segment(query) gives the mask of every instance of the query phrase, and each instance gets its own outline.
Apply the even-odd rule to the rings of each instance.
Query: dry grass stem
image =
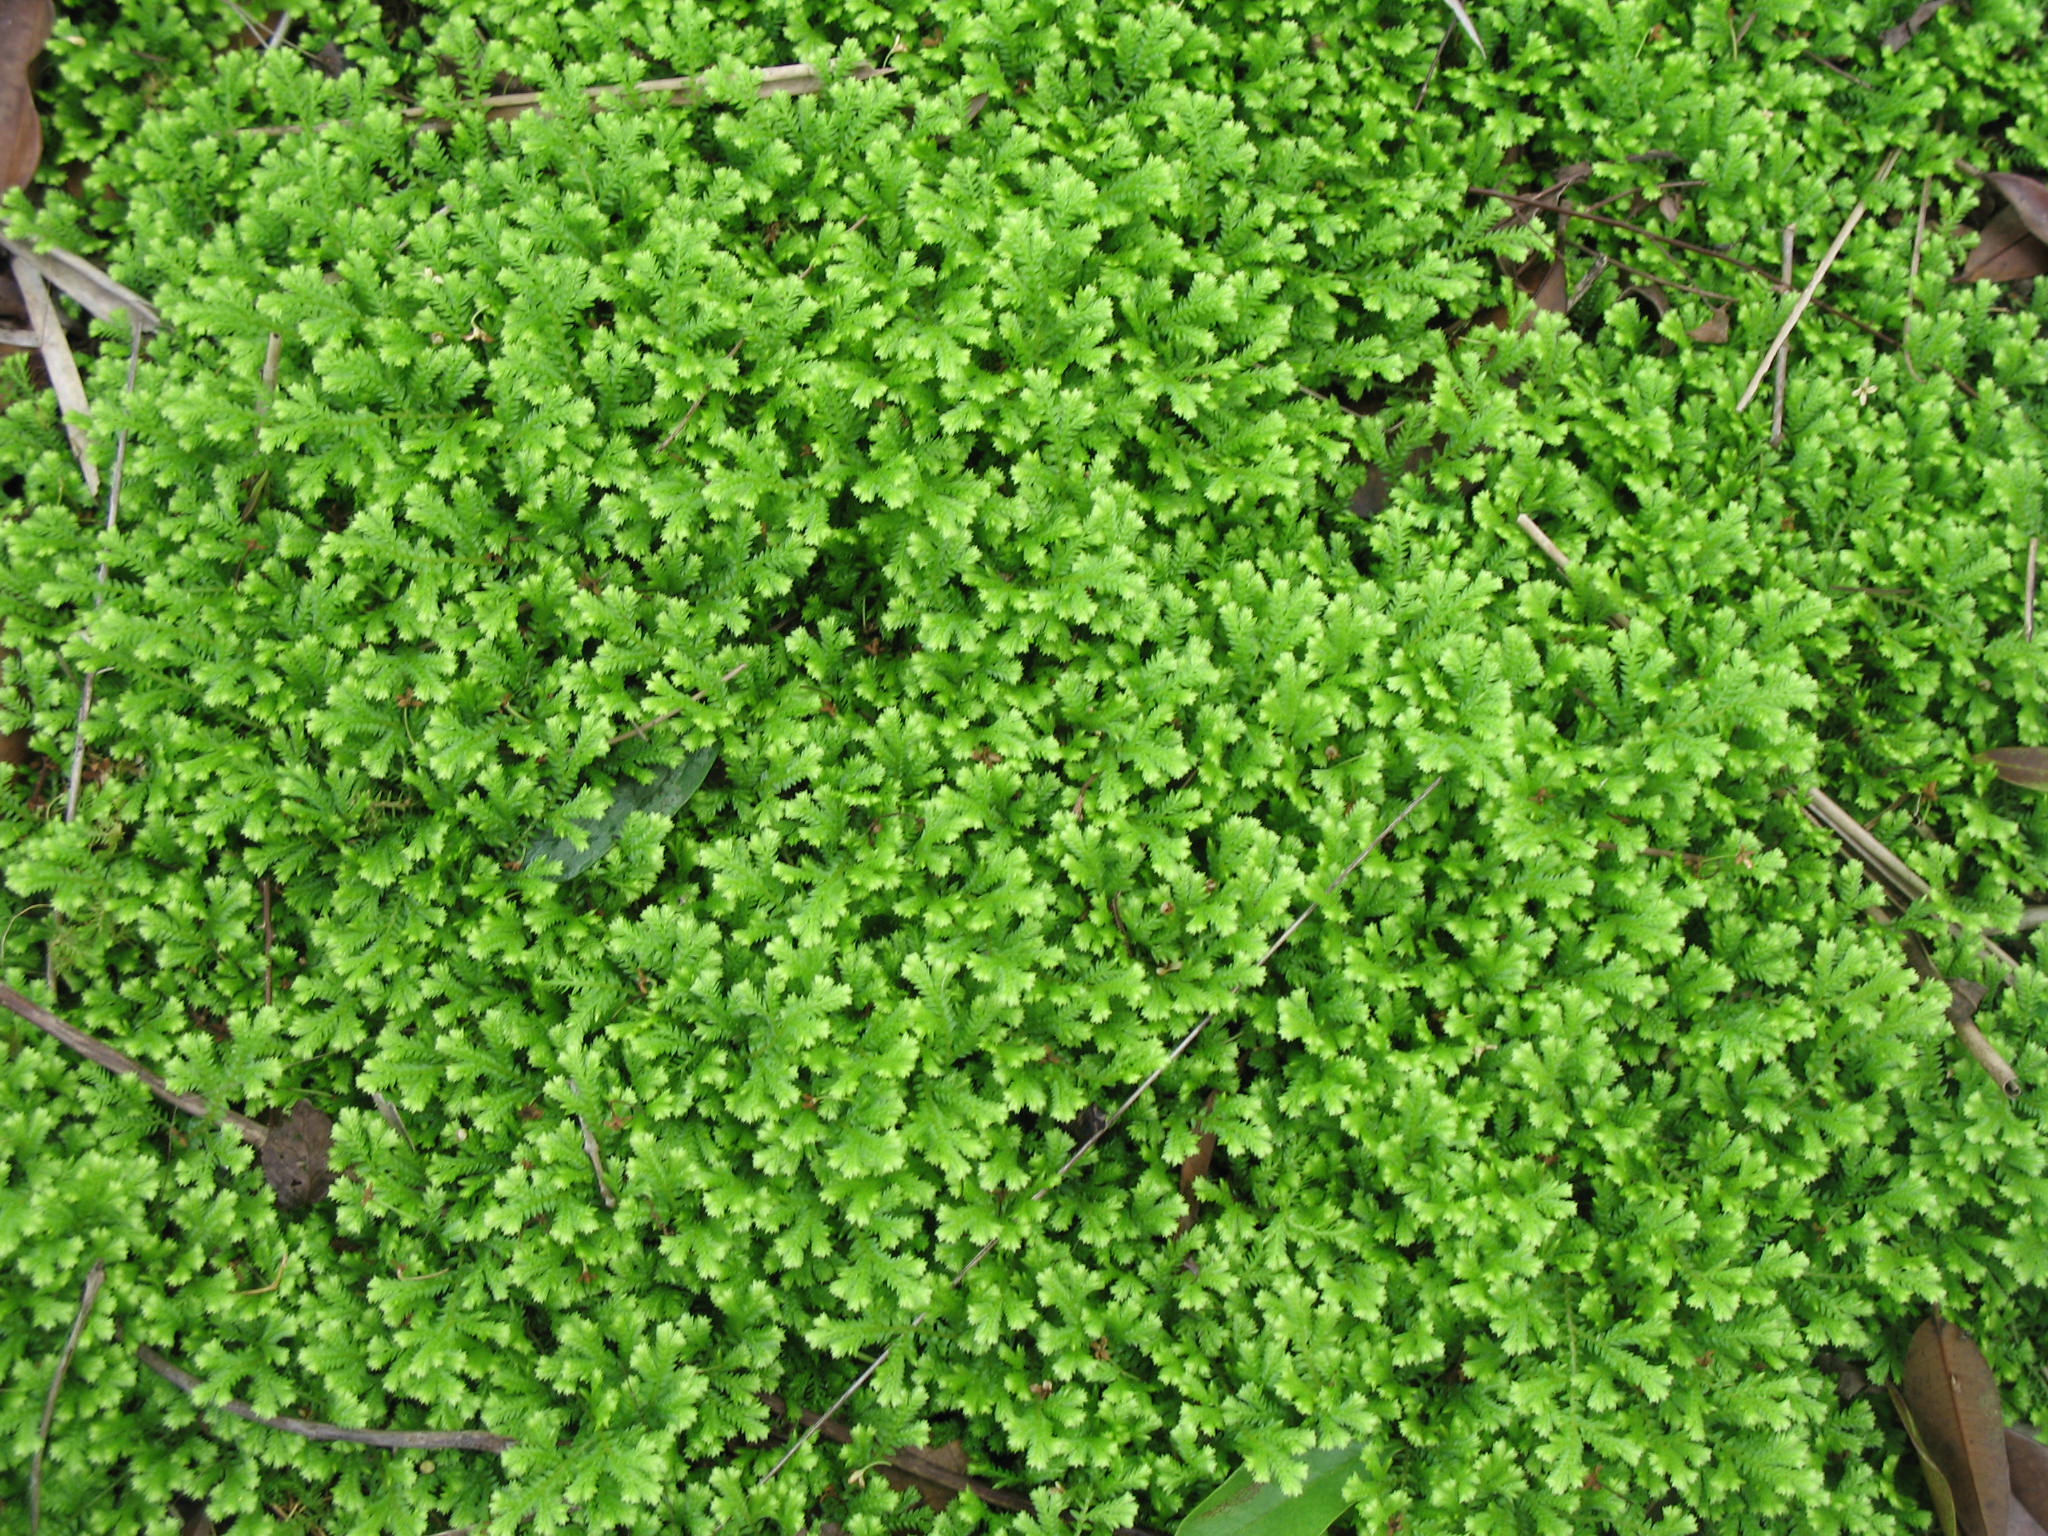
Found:
[[[96,1259],[88,1273],[71,1329],[59,1358],[46,1398],[31,1461],[29,1481],[29,1536],[38,1536],[40,1525],[42,1470],[59,1395],[105,1276],[104,1262]]]
[[[1866,211],[1866,202],[1858,198],[1767,350],[1735,408],[1738,413],[1747,408],[1789,337],[1812,302],[1818,289]],[[1873,184],[1882,184],[1889,176],[1900,154],[1896,147],[1885,159]]]
[[[1900,351],[1909,375],[1917,382],[1921,380],[1906,344],[1914,308],[1917,303],[1917,286],[1926,227],[1931,177],[1924,176],[1909,266],[1908,305],[1901,322],[1900,337]]]
[[[212,1109],[201,1096],[172,1090],[161,1078],[131,1058],[72,1025],[10,987],[0,983],[0,1006],[39,1028],[80,1055],[116,1073],[137,1078],[162,1101],[196,1118],[219,1120],[235,1129],[247,1142],[260,1149],[269,1138],[265,1127],[232,1111]]]
[[[2029,540],[2024,593],[2023,631],[2025,640],[2033,639],[2037,592],[2039,539],[2037,535]]]
[[[1779,349],[1775,364],[1772,430],[1770,441],[1773,447],[1781,445],[1784,437],[1784,415],[1788,382],[1789,350],[1789,346]],[[1781,231],[1781,274],[1787,290],[1792,286],[1794,271],[1796,224],[1789,224]],[[1903,331],[1900,343],[1903,349]]]
[[[224,1412],[262,1426],[321,1442],[342,1442],[396,1450],[458,1450],[500,1453],[518,1443],[512,1439],[481,1431],[393,1431],[346,1428],[292,1417],[264,1416],[242,1401],[231,1400],[217,1405]],[[153,1372],[188,1394],[194,1394],[205,1384],[148,1346],[137,1347],[137,1358]]]
[[[702,98],[704,83],[702,77],[675,77],[623,85],[611,85],[587,88],[581,94],[595,106],[620,97],[667,98],[670,104],[687,105]],[[823,89],[828,80],[811,64],[768,66],[759,71],[758,95],[763,98],[784,94],[813,94]],[[488,120],[500,120],[538,109],[545,97],[542,92],[523,92],[473,99],[458,103],[462,108],[479,109]],[[454,125],[446,119],[426,118],[424,108],[408,108],[402,115],[416,125],[416,132],[449,132]],[[281,137],[308,130],[297,124],[238,129],[241,134]],[[860,65],[849,71],[844,79],[862,81],[896,73],[891,66]],[[353,125],[351,119],[312,124],[313,129]]]
[[[1046,1200],[1065,1175],[1101,1142],[1171,1066],[1190,1049],[1219,1014],[1213,1009],[1173,1046],[1163,1061],[1079,1144],[1056,1171],[1031,1197],[1034,1202]],[[1263,967],[1281,950],[1320,907],[1443,783],[1440,774],[1396,815],[1267,948],[1256,963]],[[877,1373],[904,1339],[914,1335],[931,1318],[932,1306],[925,1307],[894,1341],[885,1346],[815,1422],[793,1441],[755,1487],[764,1488],[819,1432],[818,1425],[832,1419]],[[991,1238],[949,1279],[946,1289],[956,1289],[996,1248],[1003,1238],[1001,1234]],[[724,1530],[724,1521],[713,1533]]]
[[[65,249],[53,247],[39,249],[0,234],[0,246],[13,256],[33,263],[47,283],[66,294],[96,318],[106,321],[123,314],[149,334],[164,328],[160,313],[137,293],[114,280],[90,262]]]
[[[1557,567],[1561,573],[1570,574],[1571,561],[1562,551],[1526,513],[1518,516],[1518,524],[1537,546]]]

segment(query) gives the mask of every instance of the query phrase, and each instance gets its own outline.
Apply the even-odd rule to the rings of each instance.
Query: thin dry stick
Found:
[[[1484,61],[1487,51],[1479,33],[1462,0],[1444,0]]]
[[[2033,639],[2038,569],[2039,537],[2031,537],[2029,543],[2024,596],[2024,638],[2029,641]]]
[[[701,98],[704,81],[699,77],[675,77],[624,85],[589,87],[582,93],[588,101],[601,106],[609,98],[636,96],[652,98],[667,96],[673,105],[687,105]],[[827,82],[814,66],[800,63],[762,68],[756,91],[763,98],[781,94],[811,94],[822,90]],[[457,103],[464,108],[481,109],[488,120],[501,120],[537,109],[545,97],[541,92],[527,92],[481,98]],[[415,123],[415,133],[449,132],[454,124],[447,120],[426,118],[424,108],[407,108],[402,116]],[[242,128],[240,134],[279,137],[307,131],[299,124]],[[845,78],[859,82],[896,73],[893,67],[862,65],[849,70]],[[314,129],[355,126],[353,120],[340,119],[311,125]]]
[[[1562,551],[1527,514],[1520,514],[1517,520],[1520,527],[1552,561],[1562,573],[1568,576],[1571,570],[1571,561]],[[1629,617],[1624,614],[1609,615],[1607,623],[1616,630],[1629,628]]]
[[[1475,189],[1475,193],[1553,211],[1572,218],[1583,218],[1627,232],[1656,243],[1691,250],[1763,280],[1776,292],[1790,292],[1791,284],[1724,251],[1677,241],[1636,225],[1523,196],[1490,189]],[[1888,345],[1898,346],[1898,340],[1880,327],[1816,297],[1810,307],[1861,330]],[[1663,285],[1695,294],[1716,302],[1735,302],[1734,298],[1641,270],[1617,260],[1614,264],[1632,275],[1649,278]],[[1942,370],[1968,399],[1977,400],[1979,391],[1944,366]]]
[[[273,1003],[273,970],[271,958],[273,943],[272,908],[272,888],[270,879],[266,874],[261,881],[263,937],[264,981],[264,1000],[266,1008]]]
[[[398,1450],[460,1450],[499,1453],[518,1444],[516,1440],[482,1431],[391,1431],[348,1428],[295,1418],[264,1416],[239,1399],[212,1406],[252,1423],[321,1442],[342,1442]],[[137,1358],[152,1371],[190,1395],[204,1386],[200,1379],[183,1370],[148,1346],[137,1346]]]
[[[1552,561],[1562,573],[1569,574],[1572,564],[1567,556],[1526,513],[1518,516],[1518,524],[1523,530]]]
[[[644,737],[649,730],[679,716],[683,712],[680,708],[665,713],[651,720],[616,735],[608,741],[608,746],[616,746],[629,738]],[[747,669],[748,663],[742,663],[732,668],[720,678],[720,684],[727,684]],[[708,698],[706,691],[700,690],[691,696],[693,702],[702,703]]]
[[[1603,253],[1598,253],[1592,267],[1581,275],[1572,288],[1565,304],[1565,313],[1570,313],[1605,272],[1606,267],[1611,264],[1610,258]]]
[[[61,1353],[46,1399],[31,1463],[29,1483],[29,1515],[31,1536],[36,1536],[39,1531],[43,1464],[59,1395],[105,1276],[104,1262],[96,1259],[89,1271],[69,1335]]]
[[[217,1118],[240,1133],[247,1142],[260,1149],[267,1141],[268,1131],[261,1125],[229,1110],[214,1110],[199,1095],[174,1091],[161,1078],[131,1058],[72,1025],[5,984],[0,984],[0,1006],[25,1019],[84,1057],[116,1073],[136,1077],[162,1101],[186,1113],[202,1119]]]
[[[280,333],[270,333],[261,370],[259,394],[254,414],[259,418],[267,412],[274,392],[280,367],[282,338]]]
[[[1413,111],[1420,112],[1452,37],[1456,34],[1457,29],[1454,25],[1446,28],[1418,94]]]
[[[1044,1202],[1065,1175],[1120,1123],[1124,1116],[1151,1087],[1202,1035],[1219,1011],[1211,1010],[1171,1049],[1166,1057],[1070,1155],[1031,1199]],[[1301,912],[1259,958],[1256,965],[1267,965],[1319,908],[1323,900],[1336,891],[1444,781],[1441,774],[1416,796]],[[886,1345],[829,1407],[797,1438],[757,1484],[756,1491],[764,1487],[819,1434],[818,1425],[831,1420],[882,1367],[904,1337],[912,1336],[932,1316],[930,1305],[914,1319],[899,1338]],[[1002,1238],[992,1237],[948,1280],[946,1289],[954,1289],[995,1250]]]
[[[1784,433],[1784,415],[1788,382],[1789,346],[1780,349],[1776,360],[1774,376],[1773,420],[1770,442],[1774,448],[1782,444]],[[1781,233],[1781,256],[1783,278],[1788,290],[1792,283],[1794,271],[1796,224],[1788,224]]]
[[[1909,375],[1917,382],[1921,380],[1906,344],[1914,306],[1917,302],[1917,285],[1927,219],[1929,192],[1932,177],[1924,177],[1911,256],[1909,275],[1909,302],[1901,323],[1900,336],[1900,351]]]
[[[1598,260],[1605,260],[1625,274],[1669,288],[1695,295],[1717,303],[1733,304],[1739,302],[1738,297],[1702,287],[1640,268],[1579,242],[1572,242],[1571,248],[1575,253]]]
[[[581,1132],[583,1149],[593,1169],[601,1196],[607,1209],[616,1209],[617,1200],[607,1180],[598,1145],[592,1129],[583,1115],[576,1113],[575,1118]],[[571,1092],[580,1096],[580,1089],[573,1077],[568,1080]]]
[[[264,46],[264,51],[268,52],[273,51],[283,44],[296,21],[292,13],[287,12],[282,14],[276,29]]]
[[[86,741],[86,730],[98,671],[89,669],[85,673],[80,704],[76,719],[74,746],[70,767],[63,821],[68,825],[75,820],[80,792]],[[125,424],[118,434],[104,527],[109,535],[118,527],[118,512],[124,476],[128,430]],[[136,382],[142,333],[139,325],[131,323],[131,348],[123,399],[132,396]],[[96,570],[94,603],[95,611],[103,604],[109,568],[104,557]]]
[[[1775,336],[1735,408],[1738,413],[1747,408],[1789,337],[1810,304],[1833,264],[1866,211],[1866,203],[1859,197]],[[1896,147],[1885,159],[1872,185],[1882,184],[1889,176],[1901,152]]]

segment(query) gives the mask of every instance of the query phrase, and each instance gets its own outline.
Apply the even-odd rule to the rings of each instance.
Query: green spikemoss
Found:
[[[613,5],[558,22],[536,7],[445,8],[418,21],[447,70],[384,50],[383,18],[307,14],[302,38],[346,37],[362,73],[330,83],[296,53],[195,64],[104,158],[121,205],[45,195],[21,228],[92,239],[171,319],[124,400],[125,332],[86,361],[97,440],[130,430],[121,532],[103,539],[46,397],[25,391],[0,422],[18,515],[0,521],[7,715],[53,765],[0,781],[7,982],[38,992],[53,954],[64,1012],[192,1090],[255,1115],[308,1098],[335,1115],[335,1189],[306,1216],[277,1215],[251,1153],[9,1029],[0,1128],[0,1260],[24,1279],[0,1334],[0,1442],[26,1456],[84,1267],[105,1256],[110,1284],[61,1405],[44,1499],[67,1530],[171,1529],[174,1493],[259,1524],[294,1499],[327,1529],[425,1530],[528,1515],[534,1529],[976,1528],[974,1505],[927,1517],[862,1469],[892,1446],[967,1439],[979,1475],[1039,1491],[1041,1528],[1169,1525],[1240,1460],[1277,1475],[1308,1447],[1363,1440],[1359,1532],[1905,1528],[1894,1427],[1813,1365],[1824,1351],[1879,1361],[1930,1300],[1970,1318],[2020,1417],[2037,1412],[2043,1170],[2034,1120],[1980,1080],[1802,795],[1824,783],[1945,893],[1922,926],[1953,974],[1976,963],[1944,925],[2007,927],[2043,883],[2038,803],[1968,761],[1976,749],[2048,736],[2040,662],[2017,634],[2025,540],[2040,529],[2038,302],[1947,286],[1976,195],[1943,169],[2010,106],[2010,61],[2040,27],[2025,7],[1979,7],[1884,55],[1871,8],[1781,7],[1732,40],[1719,13],[1504,6],[1481,18],[1507,67],[1436,53],[1438,17],[1281,5],[1105,18],[1055,8],[933,15],[885,81],[754,103],[743,65],[874,56],[879,17],[841,6],[808,20]],[[1726,347],[1698,346],[1601,279],[1571,317],[1464,339],[1458,321],[1515,297],[1496,260],[1545,247],[1470,188],[1524,184],[1586,158],[1599,196],[1695,178],[1678,233],[1767,260],[1792,219],[1809,261],[1859,195],[1874,209],[1827,294],[1894,335],[1910,312],[1914,362],[1816,311],[1798,331],[1782,452],[1731,405],[1783,312],[1763,287],[1603,234],[1631,265],[1743,294]],[[229,1394],[269,1412],[388,1427],[486,1427],[522,1442],[501,1460],[305,1444],[204,1410]],[[686,802],[639,817],[574,881],[521,863],[710,743],[717,765]],[[898,1350],[848,1412],[857,1444],[807,1448],[764,1493],[769,1393],[820,1408],[889,1342]],[[1046,1202],[1023,1198],[1065,1159],[1084,1113],[1117,1102],[1210,1010],[1221,1020]],[[724,61],[712,107],[582,111],[571,90]],[[1257,957],[1393,810],[1439,773],[1444,786],[1269,967]],[[2039,981],[2025,974],[1983,1016],[2024,1080],[2044,1079]],[[78,824],[54,815],[84,668],[103,668]],[[98,23],[57,70],[60,125],[127,76],[78,63],[126,35]],[[555,93],[552,114],[486,125],[454,104],[505,73]],[[1362,476],[1442,438],[1370,521],[1344,510]],[[1219,1136],[1201,1223],[1176,1237],[1198,1121]],[[136,1342],[171,1352],[209,1383],[198,1406],[136,1366]],[[385,88],[402,77],[453,132],[416,136]],[[1935,176],[1919,287],[1905,281],[1922,174]],[[1575,556],[1565,580],[1528,547],[1526,514]],[[1012,1235],[957,1293],[946,1277],[1000,1233]],[[2041,152],[2023,113],[1999,128],[2015,156]],[[1861,94],[1807,55],[1854,56]],[[1872,145],[1913,146],[1881,188]],[[579,1119],[620,1198],[601,1200]],[[164,57],[203,58],[209,21]]]

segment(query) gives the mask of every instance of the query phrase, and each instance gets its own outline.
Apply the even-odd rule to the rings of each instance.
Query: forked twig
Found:
[[[1811,305],[1820,285],[1866,211],[1865,201],[1859,197],[1781,326],[1735,407],[1737,413],[1745,410],[1756,394],[1778,355],[1806,310]],[[1887,156],[1872,185],[1882,184],[1889,176],[1902,150],[1895,147]]]
[[[499,1453],[518,1444],[516,1440],[482,1431],[397,1431],[348,1428],[295,1418],[265,1416],[237,1399],[216,1405],[224,1412],[255,1424],[315,1441],[352,1443],[387,1449],[416,1450],[459,1450]],[[137,1346],[137,1358],[153,1372],[188,1394],[196,1393],[204,1383],[147,1346]]]
[[[0,982],[0,1007],[11,1011],[80,1054],[115,1073],[135,1077],[163,1102],[200,1119],[219,1119],[233,1128],[249,1143],[260,1150],[268,1140],[267,1128],[233,1111],[212,1109],[200,1095],[173,1091],[163,1079],[128,1056],[70,1024],[5,984]]]
[[[1047,1200],[1062,1178],[1104,1139],[1168,1069],[1191,1048],[1221,1011],[1214,1009],[1189,1030],[1150,1074],[1078,1145],[1055,1172],[1031,1197],[1034,1202]],[[831,1405],[795,1440],[756,1485],[756,1491],[764,1487],[818,1435],[820,1425],[831,1420],[879,1371],[903,1339],[914,1335],[931,1316],[935,1303],[926,1307],[900,1334],[880,1351]],[[1255,963],[1262,966],[1270,962],[1320,907],[1444,781],[1439,774],[1306,906]],[[954,1289],[995,1250],[1003,1238],[1000,1233],[990,1238],[948,1281],[944,1289]],[[713,1531],[722,1531],[727,1521],[722,1521]]]
[[[105,1276],[105,1262],[96,1259],[88,1273],[73,1323],[48,1391],[32,1456],[29,1483],[29,1510],[30,1536],[39,1536],[43,1464],[59,1395]]]

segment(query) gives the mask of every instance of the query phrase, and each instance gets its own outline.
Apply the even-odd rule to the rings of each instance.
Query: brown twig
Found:
[[[1441,65],[1442,60],[1450,41],[1457,31],[1456,25],[1446,28],[1418,94],[1413,110],[1417,112],[1421,110],[1430,87]]]
[[[1738,414],[1748,406],[1787,340],[1812,301],[1820,285],[1866,211],[1865,201],[1859,197],[1784,321],[1735,407]],[[1891,173],[1901,152],[1897,147],[1887,155],[1872,185],[1883,184]]]
[[[703,77],[674,77],[630,84],[589,87],[581,93],[588,102],[601,107],[610,99],[636,96],[649,99],[667,97],[671,105],[688,105],[702,98]],[[778,95],[811,94],[822,90],[827,81],[812,65],[802,63],[761,68],[756,92],[762,99]],[[456,104],[463,109],[480,109],[488,120],[503,120],[539,108],[545,93],[525,92],[468,100]],[[406,108],[402,117],[414,123],[416,133],[449,132],[454,124],[450,120],[425,118],[426,108]],[[240,134],[281,137],[308,131],[305,126],[292,124],[242,128]],[[845,78],[860,81],[895,74],[894,67],[861,65],[847,72]],[[310,125],[313,129],[354,126],[353,120],[338,119]]]
[[[890,1453],[885,1464],[911,1476],[963,1493],[971,1493],[989,1507],[1010,1512],[1029,1513],[1035,1509],[1030,1498],[1001,1489],[942,1464],[918,1449],[903,1448]],[[761,1392],[755,1395],[777,1414],[794,1417],[817,1436],[841,1445],[851,1445],[854,1437],[848,1428],[833,1420],[789,1405],[775,1393]]]
[[[679,716],[683,712],[680,708],[665,713],[651,720],[616,735],[608,741],[608,746],[616,746],[629,738],[638,737],[644,738],[648,731]],[[747,669],[747,663],[741,663],[732,668],[720,678],[720,684],[729,683]],[[700,703],[705,702],[707,694],[706,690],[700,690],[691,696],[693,702]]]
[[[1558,203],[1551,200],[1482,187],[1472,189],[1474,194],[1491,197],[1512,203],[1614,228],[1666,247],[1708,257],[1757,276],[1776,287],[1777,279],[1764,269],[1752,265],[1723,251],[1660,233],[1624,220]]]
[[[1105,1138],[1166,1071],[1196,1043],[1221,1010],[1211,1010],[1169,1050],[1164,1060],[1136,1086],[1090,1135],[1081,1141],[1049,1179],[1031,1197],[1034,1202],[1047,1200],[1064,1176]],[[1305,907],[1254,963],[1264,967],[1294,936],[1320,907],[1441,785],[1444,776],[1438,775]],[[821,1424],[840,1411],[879,1372],[903,1340],[913,1336],[932,1316],[936,1301],[922,1310],[898,1336],[882,1348],[820,1417]],[[967,1276],[993,1253],[1004,1236],[1000,1233],[989,1238],[946,1284],[946,1289],[957,1289]],[[815,1424],[797,1438],[755,1486],[763,1488],[820,1432]]]
[[[1866,90],[1870,89],[1869,83],[1853,73],[1814,51],[1809,49],[1804,51],[1804,56],[1819,64],[1861,88]]]
[[[2038,567],[2039,537],[2030,537],[2029,543],[2024,595],[2024,638],[2030,641],[2033,637],[2035,616]]]
[[[247,1142],[260,1149],[267,1141],[268,1133],[262,1125],[232,1111],[212,1109],[200,1095],[173,1091],[164,1080],[131,1058],[82,1031],[5,984],[0,984],[0,1006],[38,1027],[79,1054],[116,1073],[135,1077],[163,1102],[200,1119],[218,1119],[235,1129]]]
[[[270,877],[266,874],[261,881],[264,976],[264,1003],[267,1008],[273,1003],[273,970],[271,957],[273,946],[272,903],[272,887]]]
[[[1593,247],[1574,241],[1570,248],[1580,255],[1607,260],[1615,267],[1627,275],[1700,297],[1716,303],[1733,304],[1739,302],[1737,297],[1695,285],[1634,266],[1618,258],[1610,257]]]
[[[1517,520],[1518,524],[1537,546],[1557,567],[1561,573],[1570,576],[1571,562],[1565,554],[1527,514],[1519,514]],[[1611,628],[1624,629],[1629,627],[1629,617],[1624,614],[1613,614],[1607,620]]]
[[[1917,382],[1921,380],[1906,344],[1914,306],[1917,302],[1917,284],[1927,220],[1928,202],[1931,177],[1924,177],[1909,268],[1909,302],[1901,323],[1899,346],[1903,360],[1910,376]]]
[[[399,1431],[346,1428],[292,1417],[264,1416],[239,1399],[215,1405],[225,1412],[255,1424],[321,1442],[341,1442],[397,1450],[457,1450],[499,1453],[518,1444],[516,1440],[482,1431]],[[194,1394],[205,1384],[147,1346],[137,1346],[137,1358],[156,1374],[188,1394]]]
[[[40,1529],[42,1470],[59,1395],[105,1276],[104,1262],[96,1259],[89,1270],[70,1332],[61,1353],[47,1395],[32,1456],[29,1481],[29,1524],[31,1536],[36,1536]]]
[[[1773,447],[1781,445],[1784,437],[1784,416],[1788,383],[1789,350],[1789,346],[1779,349],[1775,365],[1772,428],[1770,442]],[[1794,271],[1796,224],[1788,224],[1781,232],[1781,271],[1787,290],[1792,286]],[[1904,339],[1902,330],[1901,345],[1903,350]]]

